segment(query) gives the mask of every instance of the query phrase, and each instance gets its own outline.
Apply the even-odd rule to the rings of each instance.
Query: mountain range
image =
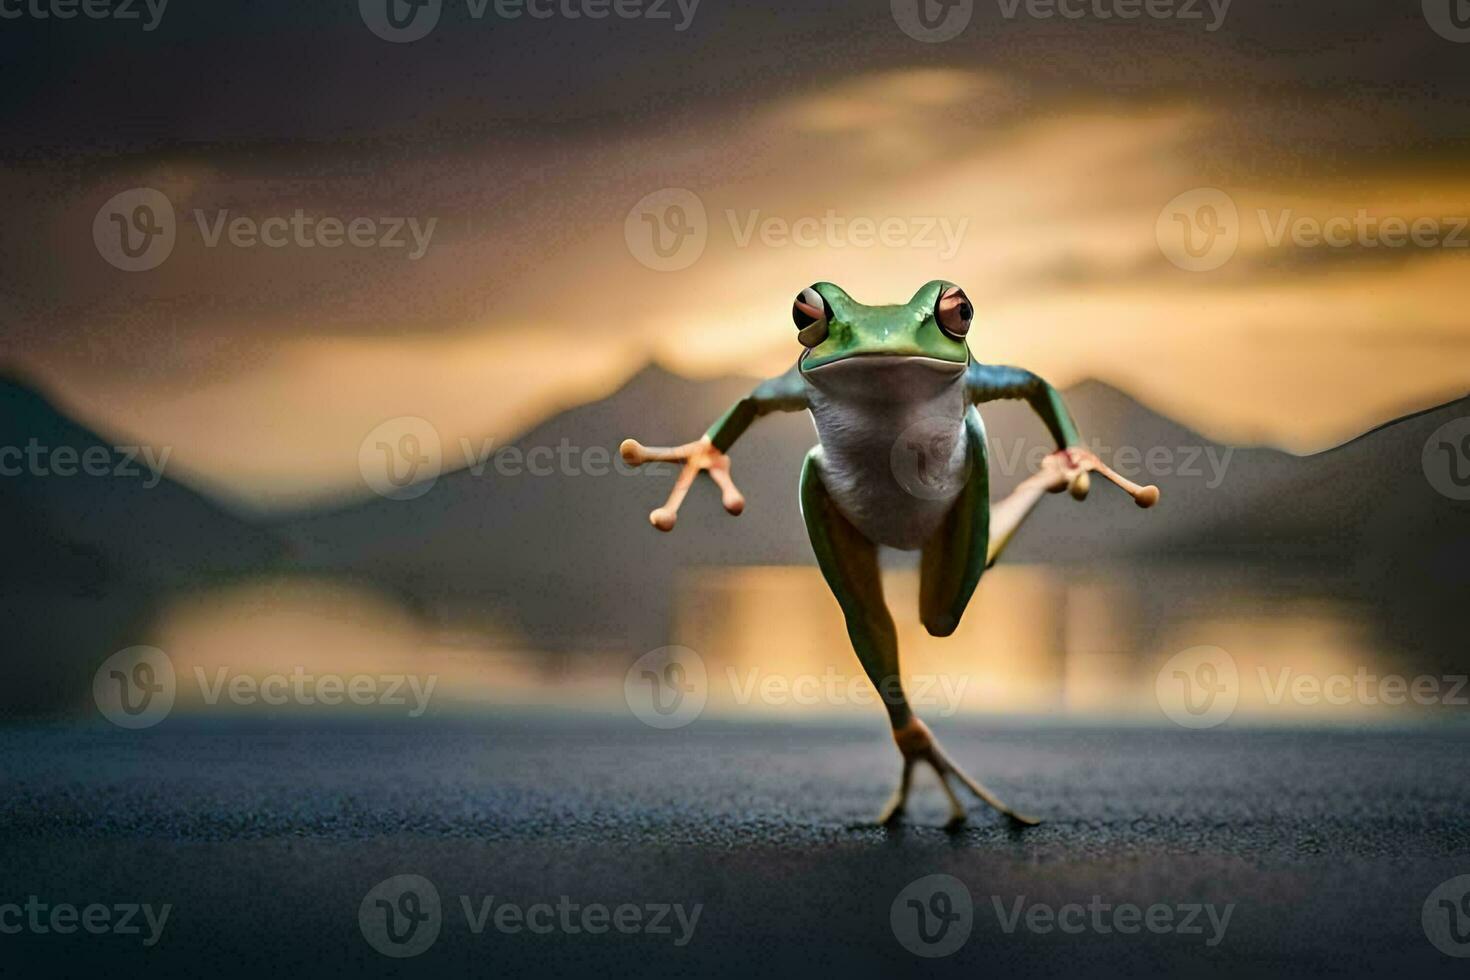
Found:
[[[27,467],[0,477],[0,537],[11,560],[0,569],[16,682],[0,696],[0,713],[27,713],[71,702],[97,664],[119,646],[139,641],[154,610],[176,593],[255,575],[311,575],[345,579],[389,593],[445,628],[494,621],[546,651],[646,650],[668,641],[679,568],[698,565],[811,563],[811,555],[796,503],[796,478],[816,434],[806,413],[770,416],[756,424],[732,451],[733,472],[749,503],[738,520],[725,514],[709,481],[697,482],[672,534],[655,532],[646,516],[669,492],[672,466],[629,471],[606,464],[627,435],[649,444],[672,444],[692,438],[753,385],[751,379],[690,380],[650,364],[609,397],[554,415],[505,446],[491,446],[486,464],[448,470],[420,495],[403,501],[368,495],[352,504],[247,521],[172,479],[135,460],[137,477],[40,474]],[[1180,574],[1197,590],[1215,580],[1253,580],[1259,588],[1322,593],[1363,605],[1386,641],[1417,652],[1464,659],[1454,628],[1465,594],[1470,505],[1438,493],[1426,478],[1421,460],[1427,438],[1443,424],[1470,414],[1466,398],[1392,422],[1334,450],[1308,457],[1214,443],[1102,382],[1087,381],[1064,392],[1084,435],[1106,461],[1163,491],[1160,506],[1146,512],[1098,478],[1087,502],[1054,497],[1024,526],[1004,560],[1081,568],[1120,568],[1142,587],[1174,577],[1159,596],[1178,596]],[[67,447],[117,468],[125,455],[114,442],[72,421],[21,379],[0,379],[0,447]],[[1043,427],[1024,402],[985,405],[994,496],[1006,493],[1051,446]],[[530,451],[558,460],[545,477],[497,465],[494,450]],[[460,447],[445,446],[445,462],[458,459]]]

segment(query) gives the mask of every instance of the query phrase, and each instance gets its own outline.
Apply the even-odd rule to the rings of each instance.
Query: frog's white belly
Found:
[[[808,374],[808,400],[822,446],[820,470],[825,487],[840,512],[873,542],[907,551],[920,548],[940,526],[962,488],[969,471],[969,447],[965,432],[966,401],[962,374],[940,362],[913,358],[860,358],[850,366],[840,362]]]

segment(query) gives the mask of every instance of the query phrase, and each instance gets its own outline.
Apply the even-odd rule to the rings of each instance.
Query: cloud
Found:
[[[70,270],[25,286],[20,321],[32,366],[86,417],[173,445],[181,467],[215,490],[258,503],[295,503],[356,487],[358,441],[382,419],[402,414],[431,418],[446,440],[509,437],[549,410],[603,394],[649,357],[692,375],[777,373],[795,356],[790,298],[811,281],[834,280],[864,303],[900,302],[933,277],[962,283],[978,305],[977,358],[1028,365],[1062,383],[1094,375],[1132,389],[1209,434],[1308,448],[1334,440],[1446,390],[1457,373],[1439,344],[1393,344],[1392,337],[1461,337],[1465,263],[1450,249],[1401,250],[1402,262],[1367,260],[1368,250],[1273,246],[1257,212],[1323,221],[1342,215],[1451,216],[1470,200],[1464,170],[1433,175],[1375,158],[1370,173],[1354,173],[1351,160],[1302,158],[1273,121],[1251,133],[1260,166],[1242,166],[1239,109],[1185,97],[1144,100],[1068,90],[992,70],[931,66],[838,77],[722,115],[686,116],[581,134],[529,133],[482,150],[404,152],[358,167],[331,153],[297,167],[155,160],[127,176],[170,195],[182,219],[176,253],[154,274],[122,274],[101,265],[87,233],[96,209],[116,188],[109,174],[66,194],[20,204]],[[385,248],[211,248],[194,213],[264,219],[300,211],[314,218],[436,218],[436,235],[421,260]],[[1242,215],[1236,257],[1211,273],[1183,272],[1162,255],[1156,231],[1162,208],[1184,190],[1220,186]],[[706,215],[704,253],[685,269],[661,272],[640,263],[624,235],[630,207],[665,186],[694,191]]]

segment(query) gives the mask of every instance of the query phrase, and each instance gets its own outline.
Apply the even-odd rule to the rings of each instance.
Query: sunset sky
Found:
[[[4,140],[4,358],[99,430],[174,448],[177,472],[241,505],[284,508],[359,492],[358,444],[383,419],[406,414],[429,419],[445,441],[507,439],[553,410],[606,394],[651,358],[690,376],[779,373],[797,353],[790,300],[811,281],[833,280],[863,303],[900,303],[934,277],[962,284],[977,305],[976,358],[1027,365],[1060,385],[1095,375],[1216,438],[1313,450],[1470,388],[1470,167],[1470,47],[1439,36],[1412,2],[1239,3],[1216,33],[1186,22],[1007,19],[995,3],[980,3],[956,39],[924,44],[904,34],[884,3],[795,4],[781,24],[718,0],[704,0],[686,31],[654,20],[475,22],[456,6],[424,41],[391,45],[368,32],[353,3],[313,9],[289,37],[272,33],[269,11],[170,8],[155,31],[111,23],[18,24],[2,43],[15,73],[0,100],[19,125]],[[401,218],[434,228],[419,259],[407,248],[209,245],[220,220],[290,218],[299,209],[312,219]],[[99,255],[93,221],[110,197],[138,186],[161,191],[177,214],[174,251],[151,271],[121,272]],[[688,191],[704,211],[702,254],[670,272],[648,266],[635,204],[669,187]],[[1208,272],[1178,267],[1177,214],[1202,222],[1212,187],[1237,210],[1221,219],[1235,254]],[[1276,236],[1303,218],[1355,227],[1341,247]],[[78,90],[69,73],[83,58],[129,81],[110,91]],[[1360,228],[1392,238],[1395,221],[1422,229],[1419,243],[1369,245]],[[216,73],[217,57],[248,61],[260,49],[259,75]]]

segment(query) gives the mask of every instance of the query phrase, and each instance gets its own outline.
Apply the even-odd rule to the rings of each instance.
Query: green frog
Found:
[[[619,450],[627,462],[672,461],[685,464],[666,503],[649,515],[654,528],[672,531],[682,501],[698,472],[707,473],[721,489],[725,510],[741,513],[745,503],[731,476],[729,449],[756,419],[773,412],[810,411],[820,442],[807,455],[800,476],[800,507],[817,563],[843,613],[852,647],[883,702],[902,762],[899,785],[878,816],[884,826],[903,818],[916,764],[933,767],[950,805],[950,828],[961,826],[967,817],[952,780],[1018,824],[1035,825],[1036,819],[1012,809],[956,765],[913,711],[903,691],[895,626],[883,596],[879,546],[920,552],[920,619],[930,634],[941,637],[953,634],[979,581],[1041,498],[1068,488],[1079,501],[1088,494],[1088,472],[1098,471],[1123,486],[1145,508],[1158,500],[1157,490],[1123,481],[1081,445],[1078,430],[1058,390],[1028,370],[978,363],[968,347],[976,310],[964,291],[952,283],[932,280],[903,305],[865,306],[831,283],[820,282],[799,292],[791,310],[802,352],[789,371],[762,383],[728,410],[699,440],[677,447],[651,449],[629,438]],[[997,399],[1025,399],[1038,414],[1058,447],[1038,470],[992,507],[985,426],[976,406]]]

